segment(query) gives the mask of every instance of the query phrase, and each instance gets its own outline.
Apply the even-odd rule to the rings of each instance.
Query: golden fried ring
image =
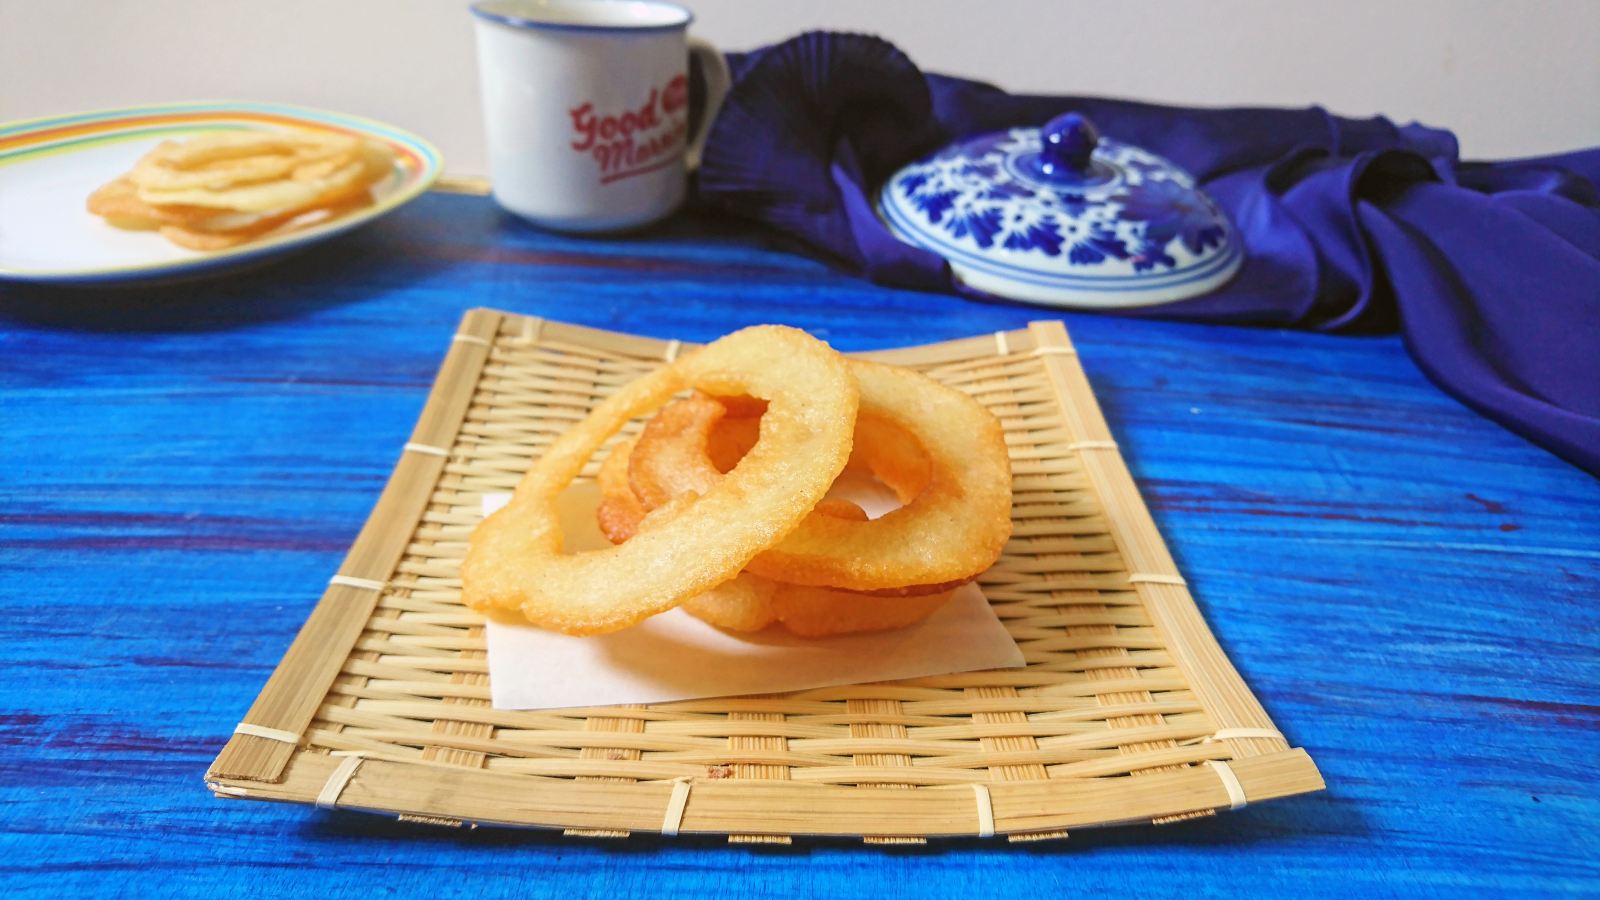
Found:
[[[607,455],[598,472],[597,481],[601,496],[596,512],[597,523],[603,535],[614,544],[624,542],[633,536],[651,512],[638,499],[631,489],[628,479],[629,458],[637,440],[629,440],[618,445]],[[848,501],[826,498],[818,503],[813,512],[864,521],[868,518],[858,505]],[[754,442],[752,430],[752,440],[729,463],[724,471],[732,468]],[[736,439],[742,441],[743,433]]]
[[[844,360],[824,344],[796,328],[757,326],[733,333],[623,387],[555,441],[518,484],[510,503],[480,524],[471,537],[462,569],[464,603],[475,610],[518,609],[533,624],[571,634],[598,634],[622,629],[735,577],[755,555],[777,543],[817,505],[848,459],[859,394]],[[647,519],[627,543],[599,550],[564,555],[556,497],[579,473],[596,450],[631,419],[660,407],[676,393],[691,387],[718,394],[749,394],[769,401],[758,440],[736,469],[706,491],[663,508],[667,514],[654,522]]]
[[[614,544],[620,544],[632,537],[649,512],[629,487],[628,478],[629,458],[636,441],[630,440],[613,447],[598,470],[597,483],[602,495],[596,510],[596,519],[601,532]]]
[[[597,513],[603,531],[614,540],[625,540],[649,511],[669,502],[675,496],[703,491],[716,481],[708,466],[721,474],[731,470],[755,439],[759,424],[759,409],[754,409],[747,398],[736,398],[733,403],[698,392],[668,405],[647,423],[640,438],[621,453],[639,461],[623,473],[610,456],[601,470],[601,487],[609,499]],[[914,436],[901,427],[867,413],[858,413],[851,457],[845,469],[872,475],[892,490],[904,505],[929,482],[930,460]],[[971,577],[930,584],[907,584],[861,592],[889,596],[947,593]],[[866,521],[866,516],[852,503],[825,499],[812,513]],[[625,478],[626,491],[605,483]]]
[[[801,636],[816,637],[901,628],[927,617],[949,600],[954,589],[906,597],[882,597],[856,592],[782,584],[745,572],[683,602],[682,609],[703,621],[731,631],[758,632],[776,623]],[[629,441],[614,448],[602,463],[597,480],[602,494],[596,517],[601,529],[613,543],[621,543],[633,535],[648,513],[628,485],[628,461],[635,442]],[[844,518],[866,521],[866,513],[850,502],[824,499],[816,509]],[[742,419],[732,416],[723,422],[738,422]]]
[[[697,392],[667,406],[646,424],[635,448],[630,444],[628,482],[636,499],[647,510],[663,505],[680,493],[702,491],[737,464],[759,434],[759,418],[735,414],[724,399]],[[893,423],[864,411],[858,414],[851,455],[845,470],[871,473],[891,489],[903,504],[922,490],[929,478],[929,459],[913,435]]]
[[[229,229],[211,227],[212,223],[202,221],[198,226],[166,225],[160,227],[160,234],[179,246],[200,251],[212,251],[224,249],[264,237],[291,234],[332,220],[371,204],[370,196],[361,195],[336,201],[330,205],[273,216],[255,216],[252,222]]]
[[[387,146],[371,141],[360,141],[350,152],[332,160],[321,160],[303,165],[291,172],[289,177],[217,189],[201,187],[173,189],[138,188],[137,195],[141,201],[154,205],[184,205],[249,212],[286,212],[309,208],[366,188],[391,170],[394,156]]]
[[[216,216],[217,210],[185,206],[160,207],[145,203],[137,198],[137,188],[125,175],[100,187],[87,198],[86,209],[91,213],[103,218],[116,227],[131,230],[150,230],[164,224],[189,225],[197,216]]]
[[[929,459],[928,481],[904,506],[868,522],[854,522],[828,516],[811,516],[775,547],[752,559],[748,570],[775,581],[895,595],[951,587],[982,574],[998,557],[1011,533],[1011,480],[1009,459],[999,421],[972,398],[911,370],[853,359],[849,365],[861,391],[861,421],[886,423],[910,434]],[[648,425],[630,463],[630,482],[646,508],[661,497],[703,491],[720,478],[700,446],[660,448]],[[689,443],[698,432],[687,428],[672,434],[670,442]],[[857,439],[862,453],[880,442]],[[899,447],[896,459],[907,454]]]
[[[241,213],[202,207],[179,205],[158,206],[142,202],[137,195],[137,188],[126,175],[99,188],[88,197],[86,207],[89,212],[106,219],[109,224],[126,230],[150,230],[169,225],[187,231],[234,233],[254,229],[270,217],[260,213]],[[284,219],[280,216],[272,225],[280,224]]]
[[[757,632],[778,623],[795,635],[811,638],[902,628],[926,618],[951,600],[953,591],[902,597],[881,597],[817,587],[781,584],[746,573],[727,583],[682,603],[683,610],[707,623],[730,631]]]
[[[138,188],[156,190],[220,189],[239,184],[286,177],[297,167],[310,161],[350,154],[356,150],[359,137],[331,132],[251,130],[214,132],[197,135],[181,142],[165,141],[138,162],[128,177]]]

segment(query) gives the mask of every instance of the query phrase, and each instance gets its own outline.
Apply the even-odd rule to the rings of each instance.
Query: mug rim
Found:
[[[684,29],[694,22],[694,15],[687,7],[665,0],[587,0],[582,5],[593,7],[631,5],[654,7],[677,12],[677,20],[660,24],[644,24],[569,22],[539,20],[492,10],[485,7],[499,4],[492,0],[478,0],[469,5],[469,11],[481,20],[523,29],[567,31],[616,32],[651,32]]]

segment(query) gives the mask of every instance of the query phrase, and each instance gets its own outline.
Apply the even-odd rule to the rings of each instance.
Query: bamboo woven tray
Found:
[[[808,690],[791,694],[551,711],[491,709],[481,620],[459,604],[457,570],[484,493],[509,491],[541,448],[606,394],[676,354],[682,345],[484,310],[467,313],[406,450],[345,562],[206,778],[219,796],[317,803],[448,825],[483,824],[561,828],[575,834],[619,836],[635,831],[720,833],[739,841],[786,841],[791,834],[859,835],[878,842],[912,842],[931,836],[1007,834],[1014,840],[1065,836],[1069,827],[1176,820],[1323,787],[1307,753],[1289,747],[1209,633],[1119,455],[1062,325],[1052,321],[1009,332],[868,355],[919,369],[983,401],[1004,422],[1015,471],[1014,538],[980,585],[1025,653],[1027,668]]]

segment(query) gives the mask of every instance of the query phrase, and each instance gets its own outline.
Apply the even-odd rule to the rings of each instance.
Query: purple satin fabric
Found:
[[[696,186],[699,203],[766,223],[801,240],[832,261],[883,284],[964,293],[941,257],[896,241],[873,212],[873,193],[897,168],[956,139],[1010,127],[1036,126],[1067,110],[1083,112],[1106,134],[1164,155],[1192,173],[1239,227],[1249,256],[1241,273],[1217,292],[1182,302],[1124,312],[1128,315],[1370,333],[1399,329],[1421,370],[1462,402],[1596,475],[1600,469],[1600,148],[1546,158],[1487,163],[1461,163],[1453,134],[1419,125],[1398,126],[1383,118],[1349,119],[1310,109],[1192,109],[1086,97],[1013,95],[982,83],[924,73],[890,43],[862,35],[813,33],[729,59],[735,83],[711,132]]]

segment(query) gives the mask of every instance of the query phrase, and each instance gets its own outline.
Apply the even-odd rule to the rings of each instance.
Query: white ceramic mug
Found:
[[[705,135],[731,80],[725,60],[711,45],[686,35],[693,15],[685,8],[656,0],[481,0],[470,7],[476,18],[478,58],[494,198],[505,208],[545,228],[578,232],[612,231],[648,224],[672,213],[684,200],[688,170],[697,165]],[[691,53],[700,62],[706,83],[706,107],[695,136],[689,134],[688,63]]]

